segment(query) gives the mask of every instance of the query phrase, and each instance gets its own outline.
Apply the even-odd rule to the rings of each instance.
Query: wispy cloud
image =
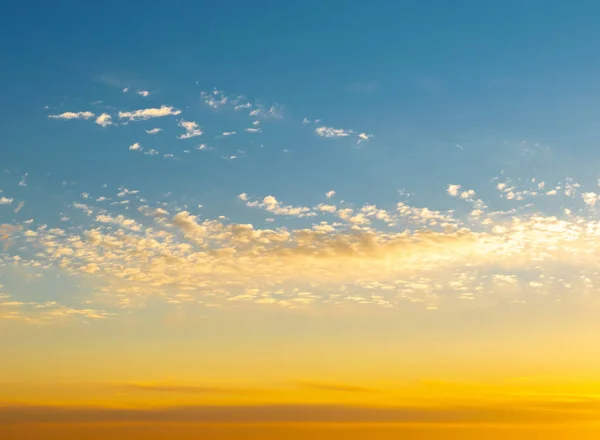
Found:
[[[145,90],[141,90],[137,91],[137,94],[144,97],[148,97],[150,94],[150,92]]]
[[[336,129],[331,127],[321,126],[315,130],[316,134],[322,137],[330,138],[339,137],[345,137],[355,132],[351,130],[340,129]]]
[[[342,392],[363,393],[369,393],[376,392],[379,390],[376,390],[364,387],[348,385],[344,384],[328,383],[316,382],[307,382],[303,381],[298,383],[302,387],[315,390],[328,391]]]
[[[154,129],[146,130],[145,129],[146,133],[153,135],[158,133],[162,131],[162,129],[160,128],[152,128]]]

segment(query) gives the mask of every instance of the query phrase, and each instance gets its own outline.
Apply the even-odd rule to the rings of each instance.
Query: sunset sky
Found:
[[[301,439],[462,439],[597,438],[600,433],[600,103],[599,3],[590,1],[318,1],[74,2],[13,1],[0,4],[0,127],[0,436],[4,439]]]

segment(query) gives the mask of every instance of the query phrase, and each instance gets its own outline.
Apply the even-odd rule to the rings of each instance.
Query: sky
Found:
[[[600,104],[599,3],[590,1],[395,1],[211,2],[105,1],[100,4],[62,0],[57,2],[7,1],[0,4],[0,131],[0,432],[4,438],[120,439],[355,438],[459,439],[478,438],[598,438],[600,413],[600,231]]]

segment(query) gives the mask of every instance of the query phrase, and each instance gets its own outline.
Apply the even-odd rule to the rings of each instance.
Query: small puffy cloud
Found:
[[[0,198],[0,204],[10,204],[12,203],[14,199],[13,198],[1,197]]]
[[[129,150],[136,151],[142,151],[143,149],[140,145],[139,143],[133,143],[129,148]]]
[[[587,192],[582,194],[582,196],[584,203],[591,207],[594,207],[598,200],[599,199],[599,195],[593,192]]]
[[[457,197],[461,188],[461,185],[453,184],[449,184],[447,189],[447,193],[452,196],[455,197]]]
[[[232,132],[224,132],[223,131],[222,136],[231,136],[236,134],[236,132],[234,131]]]
[[[327,198],[331,198],[337,193],[333,190],[329,190],[331,191],[326,192],[326,196]]]
[[[162,131],[162,129],[160,128],[152,128],[154,129],[146,130],[145,129],[146,133],[151,134],[153,135],[158,133]]]
[[[360,143],[368,140],[372,138],[374,136],[366,133],[361,133],[359,134],[358,135],[358,139],[359,137],[358,143]]]
[[[466,200],[471,199],[475,196],[475,191],[473,190],[465,190],[467,191],[463,191],[460,195],[461,198]]]
[[[150,94],[150,92],[145,90],[139,90],[141,91],[137,91],[137,94],[144,97],[148,97]]]
[[[159,108],[155,108],[141,109],[131,112],[119,112],[118,114],[119,118],[124,119],[128,119],[129,121],[133,121],[146,120],[152,118],[168,116],[181,114],[181,111],[171,106],[166,106],[164,105]]]
[[[127,87],[122,90],[123,93],[127,93],[129,91],[129,87],[128,89]]]
[[[185,129],[186,133],[182,134],[183,135],[178,136],[178,139],[187,139],[198,136],[202,135],[203,131],[199,127],[197,123],[192,121],[185,121],[181,120],[179,126]]]
[[[242,193],[238,195],[238,198],[243,201],[247,201],[248,199],[248,195],[246,193]]]
[[[95,116],[95,114],[91,112],[87,111],[82,111],[84,112],[65,112],[61,114],[55,115],[50,115],[47,117],[54,119],[62,119],[66,120],[77,119],[82,119],[87,120]]]
[[[321,126],[315,130],[316,134],[322,137],[330,138],[339,137],[344,137],[348,136],[354,132],[350,130],[336,129],[331,127]]]
[[[103,127],[107,127],[108,125],[112,125],[112,116],[106,113],[103,113],[97,117],[95,121],[95,123]]]
[[[245,130],[246,132],[255,133],[263,131],[260,129],[262,128],[246,128]]]
[[[151,149],[144,153],[144,154],[154,156],[152,155],[157,155],[160,153],[155,149]]]

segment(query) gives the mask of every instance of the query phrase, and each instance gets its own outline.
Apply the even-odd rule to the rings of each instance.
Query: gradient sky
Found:
[[[0,122],[2,130],[0,176],[0,432],[8,436],[46,438],[196,438],[305,438],[383,438],[495,438],[516,437],[597,438],[600,415],[600,221],[597,211],[600,199],[600,52],[599,3],[590,1],[341,1],[101,2],[64,2],[7,1],[0,5]]]

